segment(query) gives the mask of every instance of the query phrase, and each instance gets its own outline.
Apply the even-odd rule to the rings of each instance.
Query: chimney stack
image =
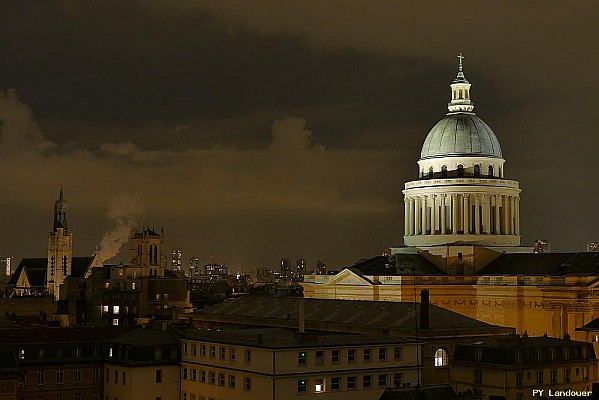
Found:
[[[429,291],[426,289],[422,290],[421,291],[420,314],[420,329],[424,330],[428,330],[430,326],[429,309]]]
[[[305,305],[304,300],[302,297],[299,301],[298,314],[298,320],[299,333],[305,333]]]

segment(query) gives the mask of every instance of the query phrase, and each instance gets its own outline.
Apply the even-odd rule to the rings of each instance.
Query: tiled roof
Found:
[[[378,256],[359,262],[349,269],[361,275],[384,275],[388,276],[395,275],[448,275],[432,263],[419,254],[396,254],[389,256]]]
[[[245,346],[252,346],[276,349],[293,348],[339,346],[376,345],[405,343],[410,341],[398,337],[378,335],[319,332],[300,333],[296,331],[278,328],[237,329],[233,330],[202,330],[194,328],[185,329],[185,339],[190,339],[225,344]]]
[[[420,324],[420,305],[406,302],[391,302],[348,300],[304,299],[306,328],[327,326],[334,330],[350,332],[373,330],[398,330],[410,334],[415,333],[416,323]],[[203,320],[225,320],[231,323],[280,327],[297,325],[299,304],[300,299],[275,297],[243,296],[197,311],[196,315]],[[430,328],[427,332],[444,331],[460,332],[472,330],[484,330],[503,331],[508,329],[492,325],[430,304],[429,309]]]
[[[528,253],[522,253],[520,254],[503,254],[486,267],[479,271],[478,275],[543,275],[566,276],[592,276],[599,275],[599,253],[540,253],[536,254]]]

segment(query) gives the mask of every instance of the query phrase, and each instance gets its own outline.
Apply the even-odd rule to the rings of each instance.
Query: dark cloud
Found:
[[[5,228],[16,234],[14,242],[5,242],[0,254],[43,255],[52,204],[60,184],[65,185],[77,251],[89,253],[115,224],[107,215],[111,202],[129,196],[140,200],[146,213],[137,222],[165,226],[168,245],[181,245],[188,256],[224,255],[230,262],[273,265],[280,256],[319,258],[333,266],[371,255],[396,242],[400,244],[403,231],[401,190],[405,181],[416,177],[416,162],[426,133],[444,113],[455,71],[456,52],[463,51],[477,113],[497,132],[507,160],[506,175],[522,183],[523,244],[543,236],[555,243],[554,249],[580,250],[588,240],[596,240],[598,219],[593,200],[598,194],[596,159],[599,93],[596,27],[597,4],[581,1],[564,5],[542,2],[463,3],[378,1],[368,5],[353,1],[261,2],[234,1],[218,2],[161,0],[7,1],[0,3],[0,109],[0,174],[5,192],[0,202],[10,216]]]

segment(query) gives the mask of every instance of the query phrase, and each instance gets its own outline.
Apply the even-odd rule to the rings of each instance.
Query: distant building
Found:
[[[299,258],[296,262],[295,276],[295,280],[300,282],[303,281],[304,276],[306,272],[306,260],[303,258]]]
[[[300,333],[277,328],[212,331],[188,329],[182,341],[181,380],[181,399],[204,398],[221,398],[247,400],[277,400],[300,399],[313,396],[324,399],[378,400],[387,387],[416,386],[418,379],[418,352],[416,341],[387,335],[341,334],[329,332]]]
[[[592,241],[587,244],[587,252],[599,252],[599,242],[597,241]]]
[[[171,270],[178,272],[182,272],[182,251],[180,247],[173,249],[171,255]]]
[[[0,258],[0,273],[5,270],[5,274],[8,276],[12,274],[12,265],[13,257],[3,257],[5,258]]]
[[[162,228],[159,234],[152,228],[147,227],[140,230],[135,230],[132,234],[130,240],[130,259],[129,266],[134,276],[149,276],[160,277],[164,276],[165,265],[164,264],[164,253],[163,249],[164,245],[164,231]]]
[[[597,381],[597,360],[592,344],[583,342],[547,337],[536,337],[517,336],[508,338],[492,339],[485,339],[477,342],[458,344],[454,351],[452,365],[452,385],[455,393],[480,392],[485,398],[493,398],[511,400],[529,400],[554,397],[548,393],[550,389],[554,394],[560,391],[589,391],[588,395],[576,398],[590,397],[593,382]],[[565,396],[553,395],[561,398]]]
[[[191,257],[189,260],[188,269],[188,274],[187,276],[192,279],[201,274],[202,273],[199,258],[195,257]]]
[[[550,241],[548,240],[542,239],[538,239],[533,242],[533,252],[536,253],[549,253],[550,251]]]
[[[293,274],[293,272],[291,266],[291,262],[289,258],[282,258],[280,262],[280,276],[282,279],[286,279],[288,280],[292,278]]]
[[[228,274],[228,269],[225,265],[216,263],[209,263],[211,264],[206,264],[204,267],[204,274],[210,276],[227,276]]]
[[[327,268],[325,264],[320,261],[316,261],[314,273],[314,275],[326,275],[327,273]]]

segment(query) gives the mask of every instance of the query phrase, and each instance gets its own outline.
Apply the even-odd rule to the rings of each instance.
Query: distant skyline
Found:
[[[167,256],[173,247],[182,247],[184,268],[193,255],[203,264],[221,256],[228,266],[277,268],[282,257],[306,259],[309,271],[319,259],[332,270],[378,254],[385,248],[403,243],[403,184],[418,177],[417,163],[426,134],[445,113],[457,67],[457,53],[464,52],[464,68],[472,87],[476,113],[496,132],[506,160],[505,177],[520,181],[522,245],[531,246],[535,239],[550,239],[552,252],[585,251],[588,242],[599,240],[597,149],[599,145],[599,46],[595,19],[599,4],[588,1],[549,3],[543,1],[480,3],[378,1],[368,5],[354,1],[229,1],[225,2],[146,0],[78,2],[53,0],[43,2],[7,0],[0,5],[0,204],[3,219],[0,257],[46,257],[47,232],[52,229],[52,208],[62,185],[69,208],[69,229],[73,232],[74,256],[90,255],[106,233],[119,225],[165,227]],[[128,261],[128,245],[111,262]]]

